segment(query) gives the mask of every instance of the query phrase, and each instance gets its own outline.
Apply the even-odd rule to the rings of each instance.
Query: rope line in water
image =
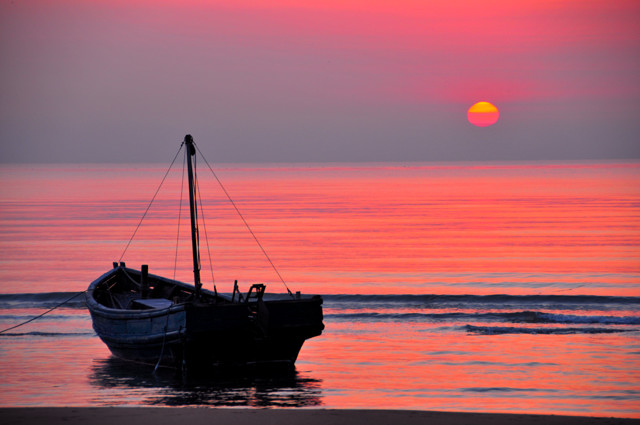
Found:
[[[257,244],[260,248],[268,261],[278,276],[281,282],[283,283],[287,290],[289,295],[293,298],[293,295],[291,291],[281,275],[270,258],[266,251],[254,233],[237,206],[216,174],[209,163],[206,158],[200,150],[195,141],[194,144],[200,155],[204,160],[209,169],[215,178],[225,194],[227,198],[232,205],[250,233],[253,237]]]
[[[37,319],[42,317],[47,314],[69,302],[77,297],[82,294],[86,293],[86,289],[85,291],[79,292],[74,295],[68,299],[52,308],[45,312],[26,321],[19,324],[6,329],[0,331],[0,335],[1,334],[19,327],[27,324]]]

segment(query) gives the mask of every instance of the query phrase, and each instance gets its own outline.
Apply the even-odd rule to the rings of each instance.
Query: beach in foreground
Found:
[[[296,424],[314,425],[341,424],[357,425],[396,424],[427,424],[431,425],[484,424],[500,425],[513,424],[524,425],[533,424],[562,425],[619,424],[639,424],[640,419],[629,419],[549,415],[439,412],[398,410],[333,410],[329,409],[299,410],[280,409],[276,410],[254,409],[169,408],[139,408],[100,407],[96,408],[0,408],[0,422],[6,425],[22,424],[37,425],[55,425],[59,424],[72,425],[90,423],[94,425],[121,425],[150,423],[156,425],[187,423],[191,425],[220,424],[249,425]]]

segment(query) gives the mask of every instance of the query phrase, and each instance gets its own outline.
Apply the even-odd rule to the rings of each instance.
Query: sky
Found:
[[[177,1],[95,0],[0,0],[0,163],[52,163],[169,162],[186,132],[191,134],[210,161],[221,162],[508,161],[640,159],[640,3],[636,0],[445,0],[308,0]],[[499,123],[482,129],[467,122],[467,109],[479,100],[493,103],[500,111]]]

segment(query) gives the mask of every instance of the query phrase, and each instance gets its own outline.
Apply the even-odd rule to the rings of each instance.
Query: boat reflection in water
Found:
[[[255,407],[316,407],[322,405],[321,381],[307,377],[293,369],[286,373],[279,371],[260,370],[253,372],[236,370],[227,374],[215,373],[184,376],[171,369],[159,368],[155,373],[151,373],[149,368],[140,368],[140,365],[113,357],[94,361],[89,379],[92,386],[96,387],[103,396],[93,402],[98,405],[112,405],[117,404],[123,393],[129,393],[128,399],[135,397],[139,399],[138,405],[179,406]]]

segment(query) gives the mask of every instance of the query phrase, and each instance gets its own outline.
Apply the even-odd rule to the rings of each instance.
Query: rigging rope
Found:
[[[176,242],[176,248],[174,262],[174,266],[173,279],[175,280],[176,275],[178,254],[179,242],[180,232],[181,216],[183,196],[184,180],[184,175],[186,166],[187,156],[188,154],[186,149],[185,154],[183,162],[182,176],[181,181],[181,187],[179,209],[178,224]]]
[[[225,194],[227,198],[234,208],[239,216],[242,220],[250,233],[253,237],[257,244],[260,248],[268,261],[269,262],[281,281],[287,289],[288,293],[291,297],[294,297],[291,291],[281,275],[270,258],[255,234],[254,233],[235,203],[220,180],[203,154],[200,150],[195,141],[194,144],[200,155],[203,158],[209,169],[215,178]]]
[[[197,270],[201,271],[200,245],[199,232],[199,224],[198,211],[197,206],[193,210],[194,221],[195,239],[197,259]],[[193,188],[189,187],[191,191],[193,189],[194,193],[193,196],[196,196],[197,190],[197,157],[198,156],[194,155],[193,174],[194,183]],[[189,160],[189,149],[185,149],[187,150],[187,160]],[[191,200],[191,193],[190,198]],[[201,286],[201,280],[200,282]]]
[[[255,234],[244,217],[217,175],[195,142],[193,143],[198,152],[204,161],[238,215],[241,219],[260,249],[291,297],[295,297],[280,273]],[[119,258],[120,263],[129,247],[160,190],[173,166],[185,142],[182,142],[178,150],[158,187],[136,227],[132,235]],[[179,238],[179,230],[181,215],[184,180],[184,162],[183,164],[183,174],[181,190],[179,218],[178,223],[178,234],[177,238]],[[213,281],[213,270],[206,226],[204,222],[205,230],[205,237],[207,241],[207,245],[212,276]],[[174,280],[177,266],[178,246],[178,241],[176,244],[176,252],[174,264]],[[197,196],[200,197],[200,194],[196,177],[196,188]],[[204,212],[200,198],[200,209],[204,219]],[[189,151],[185,150],[185,161],[188,160]],[[197,225],[197,210],[194,212],[196,216],[196,227]],[[200,268],[200,258],[198,258],[198,268]],[[214,282],[214,290],[215,288],[215,280]]]
[[[86,293],[86,289],[85,291],[78,292],[68,299],[52,308],[45,312],[26,321],[19,324],[6,329],[0,331],[0,334],[4,333],[8,331],[19,327],[27,324],[37,319],[42,317],[47,314],[69,302],[77,297],[82,294]]]
[[[204,229],[206,243],[207,247],[207,251],[210,265],[211,276],[214,287],[214,291],[217,295],[217,290],[214,277],[210,246],[209,243],[205,217],[204,212],[200,189],[199,188],[199,182],[196,178],[196,190],[199,202],[202,217],[202,221]]]
[[[118,261],[120,262],[124,256],[127,250],[131,243],[150,208],[162,186],[182,148],[184,141],[180,146],[170,165],[161,182],[146,209],[127,244]]]

